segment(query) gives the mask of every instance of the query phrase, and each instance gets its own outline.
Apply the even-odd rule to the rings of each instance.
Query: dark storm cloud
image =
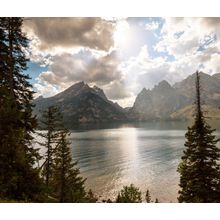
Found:
[[[100,18],[85,18],[30,18],[25,20],[24,27],[28,32],[33,31],[34,35],[38,37],[40,41],[40,49],[50,49],[54,47],[75,47],[79,46],[82,47],[86,47],[94,49],[108,51],[113,45],[113,41],[112,34],[114,29],[114,25],[110,22],[107,21]]]

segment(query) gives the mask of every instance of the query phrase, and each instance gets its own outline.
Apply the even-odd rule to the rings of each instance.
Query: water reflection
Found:
[[[186,128],[187,126],[186,122],[153,122],[151,123],[121,124],[105,126],[104,128],[98,127],[87,127],[72,131],[70,138],[72,143],[72,148],[73,158],[79,161],[79,165],[82,175],[87,178],[86,185],[103,198],[114,198],[123,185],[133,183],[139,187],[144,191],[148,188],[151,192],[153,198],[158,198],[163,202],[175,202],[177,197],[179,177],[176,171],[179,161],[181,157],[184,145]],[[220,136],[219,130],[215,133]],[[220,129],[220,126],[214,126]]]

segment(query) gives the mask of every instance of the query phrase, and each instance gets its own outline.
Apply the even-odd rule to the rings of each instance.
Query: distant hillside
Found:
[[[128,113],[129,117],[135,120],[144,121],[142,120],[159,119],[187,119],[192,117],[193,106],[195,98],[195,74],[193,74],[188,77],[182,81],[177,83],[172,86],[166,81],[162,81],[151,90],[147,90],[144,88],[138,95],[133,106]],[[207,113],[210,118],[215,118],[220,119],[220,109],[219,111],[220,103],[220,74],[215,74],[212,76],[204,73],[200,73],[201,83],[201,89],[202,103],[205,104],[205,110],[207,110]]]
[[[220,106],[220,78],[219,74],[215,74],[212,76],[209,75],[204,73],[200,73],[201,85],[201,90],[202,102],[207,105],[218,107]],[[191,103],[193,103],[195,99],[195,74],[192,74],[192,75],[188,77],[184,80],[178,83],[174,84],[174,86],[173,87],[177,89],[180,93],[187,97],[191,100]]]
[[[194,107],[193,105],[189,105],[175,112],[170,115],[172,119],[180,119],[178,120],[187,119],[192,119],[194,115],[195,111],[194,112]],[[211,106],[206,105],[202,105],[202,108],[204,112],[205,117],[209,119],[220,119],[220,108],[216,108]]]
[[[41,111],[47,108],[52,105],[59,107],[64,117],[64,121],[66,125],[72,126],[76,124],[83,123],[97,123],[102,122],[123,121],[128,120],[124,112],[124,109],[120,107],[117,103],[114,103],[107,99],[104,93],[100,88],[96,87],[90,87],[83,82],[78,82],[80,83],[75,84],[64,91],[52,97],[48,98],[44,98],[40,97],[34,100],[35,107],[34,112],[39,119],[41,116]]]
[[[211,76],[214,78],[216,78],[220,80],[220,73],[217,73]]]
[[[190,102],[188,98],[187,97],[183,95],[174,88],[166,81],[162,81],[151,90],[147,90],[144,88],[138,95],[133,106],[130,110],[129,112],[129,116],[135,120],[136,119],[142,121],[142,120],[155,119],[169,119],[171,114],[181,108],[185,106]]]

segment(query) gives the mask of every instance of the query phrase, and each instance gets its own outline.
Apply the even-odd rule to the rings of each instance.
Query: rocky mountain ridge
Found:
[[[70,126],[77,124],[84,123],[95,123],[117,121],[123,121],[128,120],[126,116],[123,109],[116,103],[111,102],[113,101],[108,100],[103,91],[103,90],[95,86],[91,87],[87,84],[83,82],[79,82],[70,87],[62,92],[52,97],[44,98],[40,97],[34,100],[35,107],[34,112],[40,119],[41,115],[41,112],[47,108],[52,105],[56,106],[60,109],[62,113],[64,118],[64,122]]]
[[[118,122],[156,120],[179,120],[188,119],[193,116],[193,106],[195,98],[195,73],[180,82],[176,83],[172,86],[165,80],[162,81],[151,90],[144,88],[141,91],[137,96],[135,101],[132,107],[123,108],[119,105],[113,102],[107,98],[103,90],[96,86],[91,87],[87,84],[83,82],[77,83],[60,93],[52,97],[46,98],[40,97],[34,100],[35,107],[34,112],[40,119],[41,111],[52,105],[59,107],[64,116],[64,121],[71,126],[74,124],[89,123]],[[204,73],[200,73],[201,85],[201,99],[208,116],[213,118],[220,119],[220,73],[211,76]]]
[[[164,80],[157,85],[151,90],[142,89],[142,91],[138,94],[133,106],[129,111],[129,117],[135,120],[141,121],[153,119],[187,119],[192,117],[192,111],[195,98],[195,74],[192,74],[185,79],[180,82],[175,83],[172,87],[168,82]],[[200,72],[201,90],[201,96],[202,104],[206,106],[206,110],[217,112],[220,106],[220,74],[214,74],[213,76]],[[210,111],[209,114],[211,116]]]

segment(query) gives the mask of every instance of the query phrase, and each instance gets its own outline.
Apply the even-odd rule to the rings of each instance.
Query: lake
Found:
[[[148,123],[122,124],[110,124],[103,126],[85,126],[71,131],[71,147],[74,160],[78,160],[78,165],[83,176],[87,178],[86,186],[94,191],[95,194],[100,196],[100,199],[115,198],[118,192],[122,189],[123,185],[133,184],[138,187],[144,192],[149,188],[152,199],[158,198],[160,202],[177,202],[179,175],[176,171],[184,148],[185,134],[187,126],[187,122],[150,122]],[[213,128],[217,128],[216,135],[220,138],[220,123],[211,123]]]

